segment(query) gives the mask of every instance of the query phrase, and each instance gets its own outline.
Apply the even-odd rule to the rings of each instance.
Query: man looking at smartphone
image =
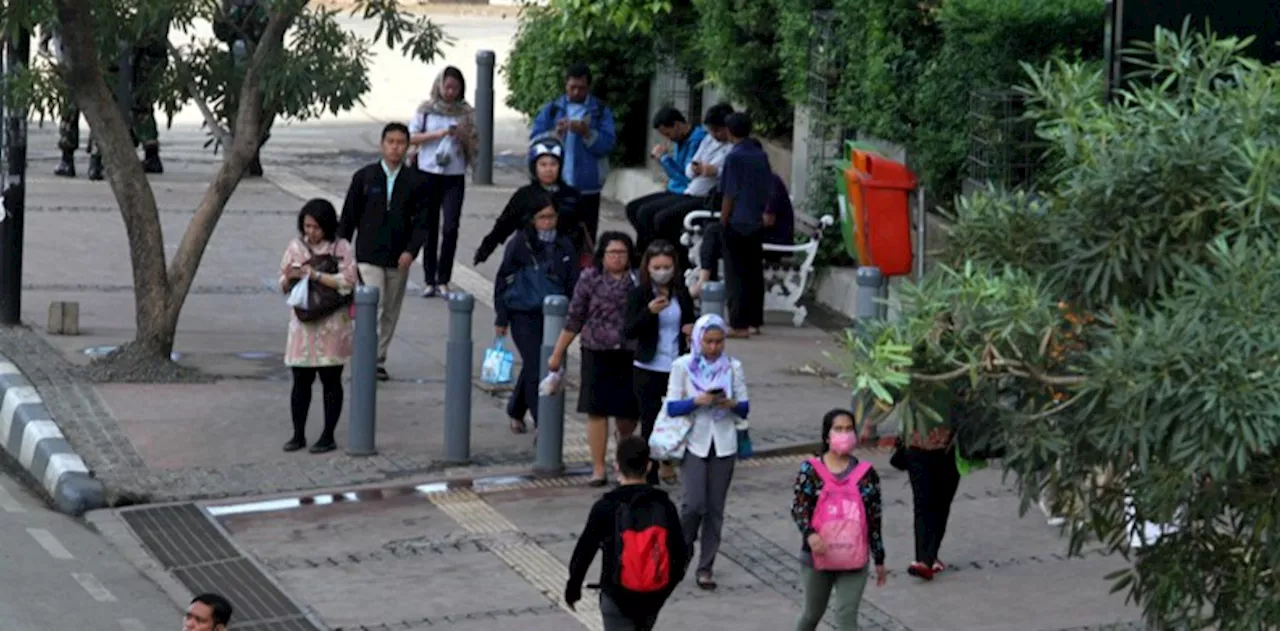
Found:
[[[726,157],[732,147],[725,121],[735,111],[728,103],[720,103],[709,108],[704,115],[703,122],[706,133],[685,169],[689,182],[682,196],[667,200],[650,212],[647,230],[653,240],[661,239],[677,246],[682,269],[689,266],[688,250],[679,244],[685,217],[694,210],[719,208],[715,198],[720,179],[720,173]]]
[[[652,240],[653,215],[675,201],[680,201],[692,178],[687,171],[697,150],[708,133],[704,127],[692,127],[680,111],[668,105],[660,109],[653,118],[653,127],[667,142],[656,145],[649,155],[661,165],[667,181],[665,190],[642,196],[625,204],[626,216],[637,232],[637,250],[644,251]]]
[[[553,137],[564,146],[562,174],[566,183],[581,193],[575,209],[586,230],[589,244],[593,244],[598,230],[601,193],[608,170],[608,156],[615,146],[616,134],[613,114],[609,107],[589,93],[592,77],[590,68],[585,64],[575,64],[566,71],[566,89],[564,94],[545,105],[534,119],[530,138],[532,148],[539,139]]]

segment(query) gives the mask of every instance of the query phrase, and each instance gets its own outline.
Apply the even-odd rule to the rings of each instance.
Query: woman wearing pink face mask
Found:
[[[803,537],[802,552],[802,578],[805,595],[804,609],[796,625],[797,631],[814,631],[821,622],[833,590],[836,598],[834,612],[836,628],[842,631],[858,629],[857,614],[871,568],[870,562],[860,569],[819,569],[814,566],[831,566],[826,557],[834,558],[828,544],[815,527],[815,512],[823,495],[824,479],[857,485],[857,492],[862,501],[865,531],[854,539],[865,542],[875,566],[876,585],[881,587],[886,582],[885,553],[881,530],[882,500],[878,473],[868,465],[862,465],[852,452],[857,443],[857,431],[853,412],[835,408],[824,416],[822,425],[823,451],[818,458],[808,460],[801,465],[794,487],[794,498],[791,514]],[[852,475],[860,476],[855,480],[848,479]],[[833,532],[824,527],[822,532]]]

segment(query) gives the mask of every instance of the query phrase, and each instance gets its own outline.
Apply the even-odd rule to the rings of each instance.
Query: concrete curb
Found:
[[[76,453],[63,434],[36,389],[17,367],[0,355],[0,439],[5,449],[39,484],[52,499],[57,510],[74,517],[106,505],[106,494],[104,484],[95,478],[81,457]]]

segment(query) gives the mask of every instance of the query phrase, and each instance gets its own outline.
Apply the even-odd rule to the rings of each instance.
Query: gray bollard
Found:
[[[723,282],[713,281],[704,284],[701,293],[701,315],[713,313],[723,317],[725,308],[725,287]]]
[[[884,286],[884,279],[880,270],[876,267],[863,266],[856,269],[856,282],[857,286],[855,319],[859,323],[870,320],[880,319],[882,305],[880,301]]]
[[[464,463],[470,460],[471,407],[473,354],[472,321],[475,300],[470,293],[456,292],[449,297],[450,322],[447,349],[445,419],[445,446],[446,460],[453,463]]]
[[[494,158],[493,150],[494,136],[494,83],[495,53],[490,50],[479,50],[476,55],[477,71],[475,101],[475,112],[479,144],[473,176],[474,183],[480,185],[492,185],[493,181],[492,173]]]
[[[355,289],[354,300],[356,309],[353,347],[348,441],[346,452],[351,456],[368,456],[376,454],[375,438],[376,420],[376,380],[378,336],[378,313],[379,291],[377,287],[361,284]]]
[[[534,472],[540,475],[558,475],[564,471],[563,452],[565,397],[563,387],[558,393],[548,396],[539,396],[538,403],[537,440]],[[543,307],[544,325],[539,382],[548,375],[547,362],[566,323],[569,301],[567,297],[560,295],[552,295],[545,298]],[[567,367],[562,364],[561,371]]]

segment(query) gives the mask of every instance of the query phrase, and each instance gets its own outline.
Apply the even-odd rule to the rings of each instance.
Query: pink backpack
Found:
[[[869,557],[869,530],[865,508],[858,483],[871,467],[870,463],[861,461],[848,476],[841,480],[831,473],[820,458],[811,458],[809,462],[823,482],[811,522],[813,528],[826,544],[827,552],[823,555],[813,554],[814,568],[818,570],[843,571],[860,570],[867,566]]]

